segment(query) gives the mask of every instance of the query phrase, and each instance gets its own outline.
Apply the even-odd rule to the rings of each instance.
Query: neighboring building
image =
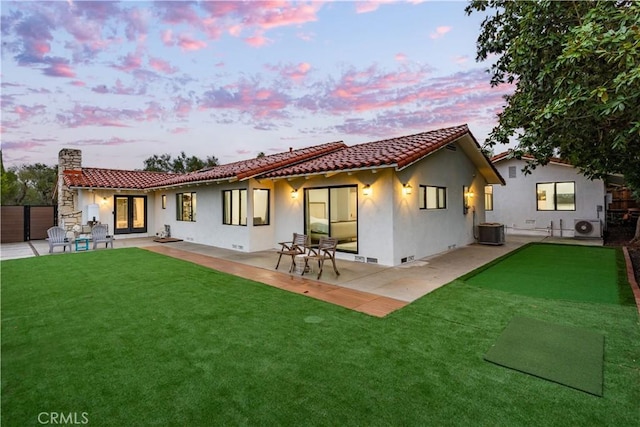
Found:
[[[276,248],[279,241],[290,240],[293,232],[306,232],[315,240],[326,234],[339,239],[338,258],[391,265],[396,265],[474,242],[474,225],[485,220],[483,189],[488,185],[504,184],[504,180],[483,153],[467,126],[455,127],[347,147],[343,142],[335,142],[210,168],[187,174],[172,174],[87,168],[81,167],[79,150],[62,150],[60,156],[60,221],[70,230],[74,224],[95,220],[105,223],[120,237],[154,236],[169,226],[172,236],[197,243],[249,252]],[[74,163],[67,165],[70,153]]]
[[[493,157],[492,162],[506,181],[505,187],[491,186],[486,190],[487,205],[486,220],[490,222],[503,223],[507,234],[541,235],[586,238],[601,238],[606,216],[605,210],[606,202],[606,186],[602,180],[589,180],[574,167],[564,160],[553,158],[546,166],[539,166],[529,174],[524,174],[523,169],[530,158],[516,159],[509,156],[510,152],[505,152]]]

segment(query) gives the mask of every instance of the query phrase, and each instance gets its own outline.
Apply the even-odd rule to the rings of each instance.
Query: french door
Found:
[[[147,233],[147,196],[122,196],[116,195],[114,198],[114,234]]]

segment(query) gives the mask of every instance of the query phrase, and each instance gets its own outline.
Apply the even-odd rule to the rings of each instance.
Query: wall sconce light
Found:
[[[407,183],[403,185],[403,187],[402,192],[403,190],[403,195],[408,195],[412,194],[412,188],[410,184]]]
[[[364,185],[364,186],[362,191],[364,196],[370,196],[372,192],[371,186],[368,184]]]
[[[107,197],[103,197],[101,201],[102,205],[106,205],[107,203]]]
[[[470,206],[471,200],[472,199],[474,195],[473,193],[468,186],[463,186],[463,213],[466,215],[468,212]]]
[[[297,199],[298,197],[298,191],[297,189],[293,189],[291,192],[291,198],[293,199]]]

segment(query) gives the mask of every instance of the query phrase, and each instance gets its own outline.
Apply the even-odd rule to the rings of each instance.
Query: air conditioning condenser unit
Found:
[[[602,238],[602,230],[601,221],[598,219],[574,219],[574,238]]]
[[[495,245],[501,245],[505,243],[504,225],[497,223],[482,223],[478,225],[478,243],[482,244]]]

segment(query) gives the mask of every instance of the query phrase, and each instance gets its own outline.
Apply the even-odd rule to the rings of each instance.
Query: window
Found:
[[[196,222],[196,193],[194,192],[192,193],[177,193],[177,221],[189,221]]]
[[[223,191],[223,224],[230,225],[238,225],[247,226],[247,189],[237,189],[235,190],[227,190]]]
[[[508,170],[508,174],[509,178],[516,178],[516,167],[514,166],[509,166]]]
[[[563,211],[571,211],[575,210],[575,182],[553,182],[551,183],[540,183],[536,184],[537,210],[550,211],[548,210]]]
[[[420,192],[419,209],[446,209],[446,187],[440,187],[420,185]]]
[[[161,197],[161,201],[162,209],[166,209],[166,205],[167,199],[166,195],[162,195]]]
[[[253,189],[253,226],[264,225],[269,225],[270,222],[269,213],[270,190],[266,189]]]
[[[485,210],[488,211],[492,211],[493,209],[493,187],[492,185],[488,185],[484,187],[485,206]]]

